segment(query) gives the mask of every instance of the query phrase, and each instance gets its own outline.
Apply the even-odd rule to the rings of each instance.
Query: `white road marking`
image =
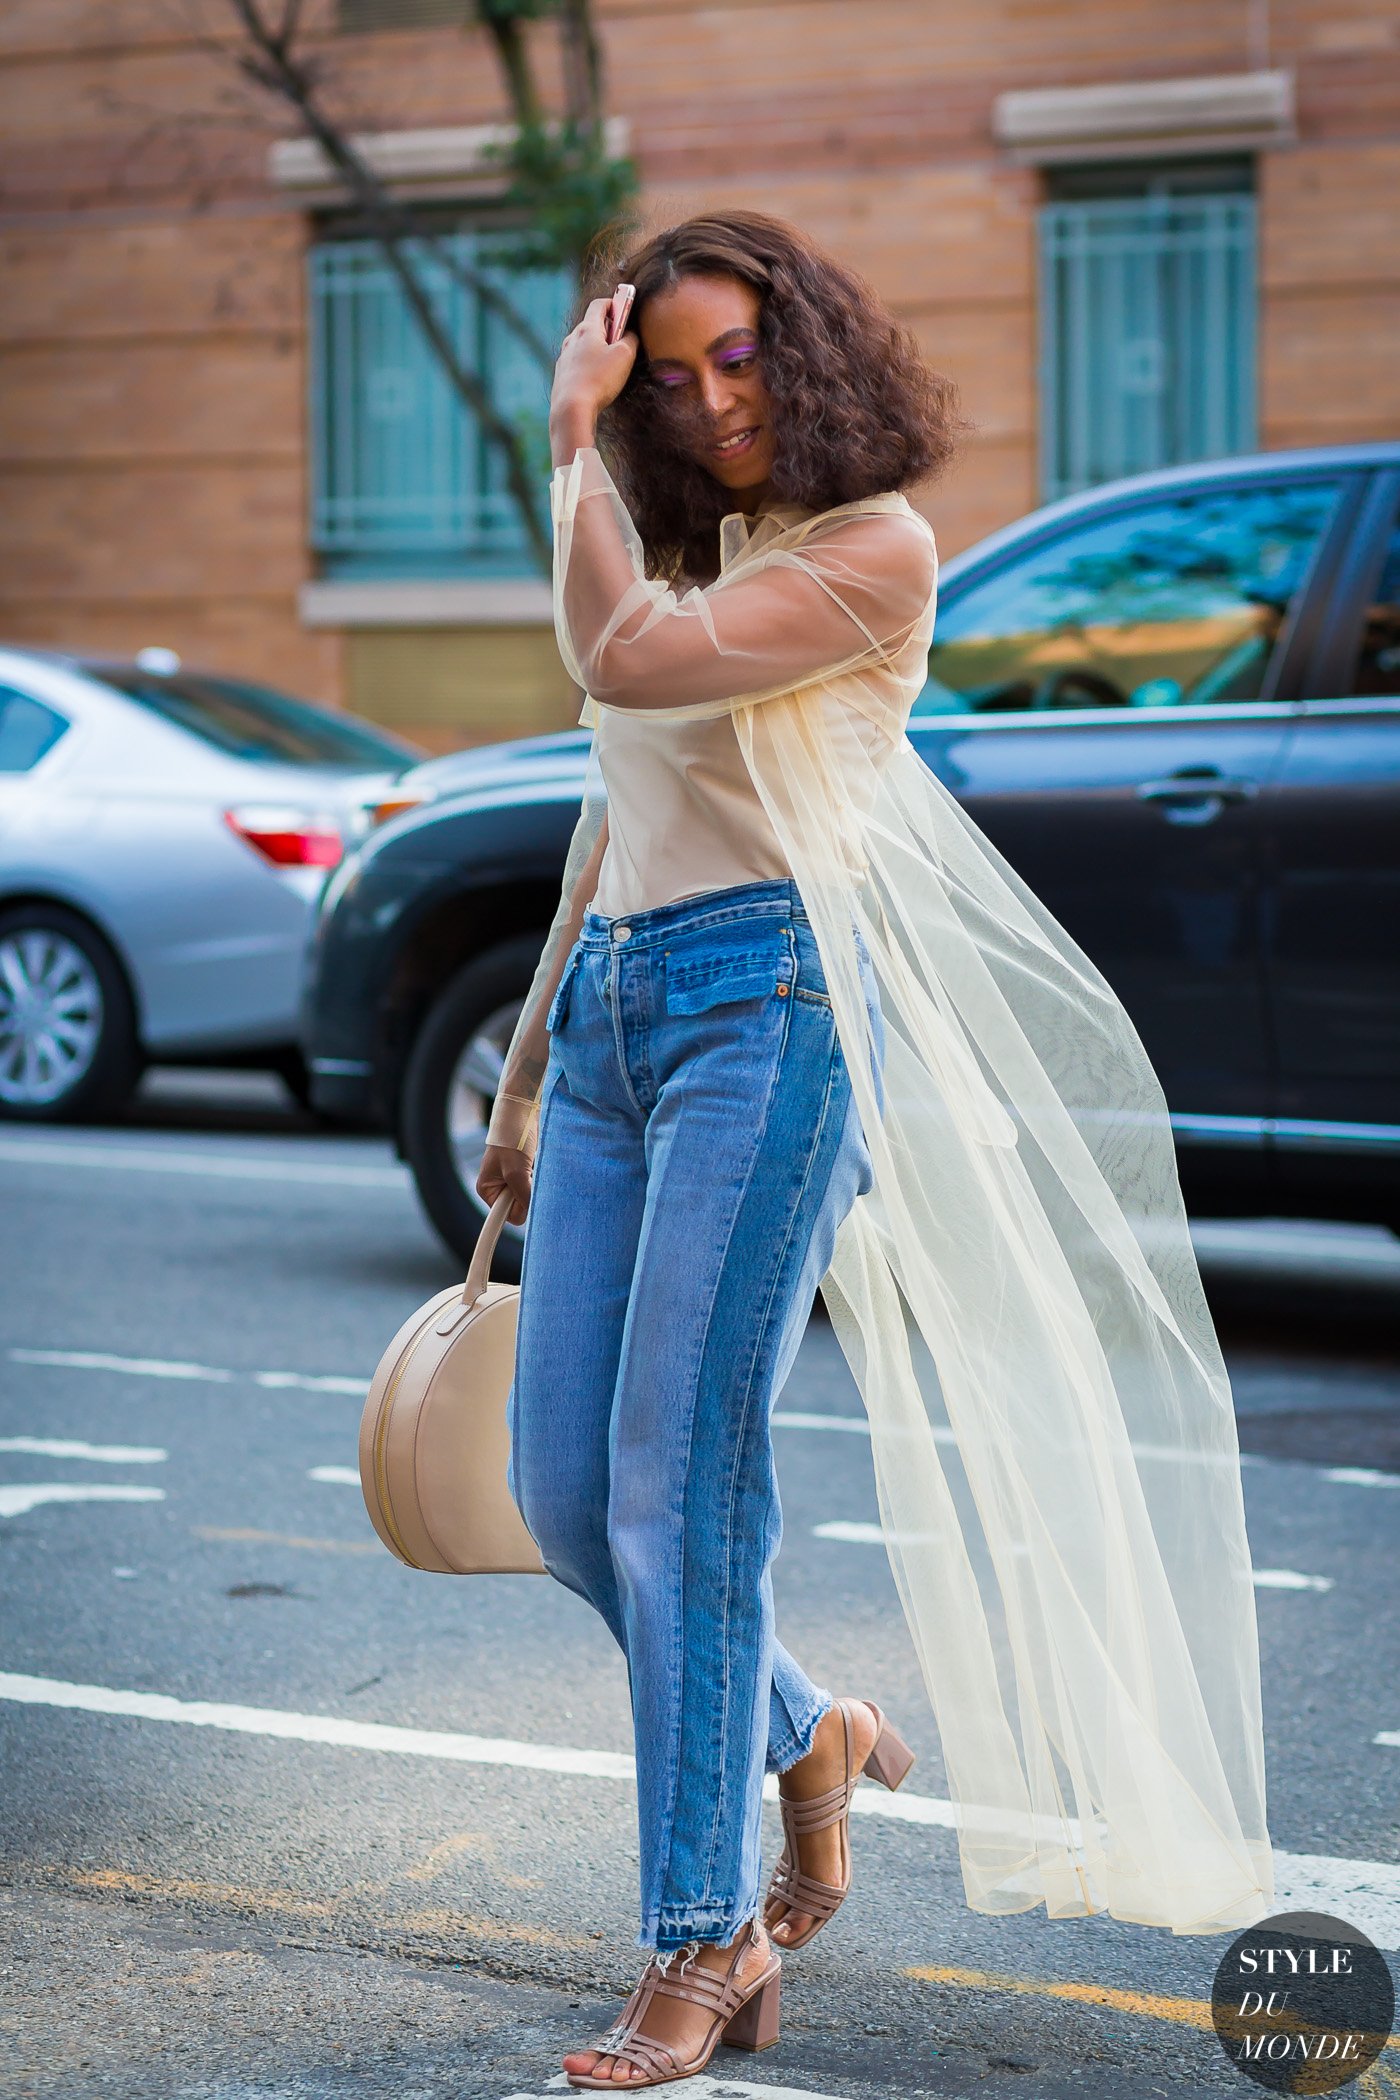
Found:
[[[406,1190],[410,1184],[407,1169],[397,1167],[364,1167],[307,1160],[295,1154],[281,1159],[187,1152],[149,1147],[0,1139],[0,1161],[67,1167],[93,1168],[275,1183]]]
[[[251,1374],[258,1385],[268,1389],[292,1389],[349,1395],[363,1399],[368,1392],[369,1380],[362,1378],[316,1375],[285,1371],[261,1371]]]
[[[795,1411],[777,1410],[769,1417],[774,1427],[852,1433],[870,1437],[869,1420]]]
[[[100,1371],[146,1377],[221,1383],[232,1381],[236,1374],[231,1371],[192,1363],[142,1358],[130,1358],[101,1353],[12,1348],[7,1352],[11,1361],[35,1366]]]
[[[22,1515],[43,1504],[62,1502],[124,1501],[133,1502],[165,1499],[165,1491],[155,1488],[109,1485],[62,1484],[16,1484],[0,1486],[0,1519]]]
[[[586,1751],[447,1732],[296,1713],[222,1702],[188,1701],[157,1694],[114,1689],[0,1672],[0,1698],[105,1714],[215,1728],[242,1733],[461,1762],[539,1770],[595,1778],[626,1779],[633,1776],[633,1758],[616,1753]]]
[[[1400,1946],[1400,1865],[1317,1855],[1287,1853],[1275,1850],[1275,1915],[1304,1911],[1340,1917],[1359,1928],[1381,1949],[1395,1952]]]
[[[770,1418],[774,1426],[807,1430],[834,1431],[870,1435],[870,1427],[867,1419],[777,1410]],[[1234,1458],[1205,1453],[1184,1453],[1173,1448],[1152,1444],[1133,1444],[1131,1448],[1137,1458],[1175,1463],[1204,1464],[1235,1463]],[[956,1434],[949,1424],[934,1424],[930,1430],[934,1443],[957,1448]],[[1239,1454],[1238,1463],[1242,1468],[1266,1462],[1250,1454]]]
[[[878,1523],[832,1520],[814,1526],[812,1536],[839,1542],[879,1546],[885,1543],[885,1533]],[[1253,1582],[1257,1588],[1325,1592],[1334,1587],[1333,1579],[1285,1570],[1254,1569]]]
[[[253,1735],[513,1769],[561,1773],[577,1777],[629,1781],[635,1777],[631,1756],[305,1714],[219,1702],[187,1701],[163,1695],[66,1682],[16,1673],[0,1673],[0,1701],[207,1727]],[[1274,1850],[1277,1909],[1310,1908],[1344,1916],[1361,1927],[1382,1949],[1400,1950],[1400,1865]],[[949,1800],[902,1791],[893,1795],[870,1787],[856,1789],[850,1812],[948,1830],[957,1828],[958,1812]],[[777,1800],[777,1778],[769,1774],[763,1786],[764,1799]],[[1400,1748],[1400,1733],[1374,1739]]]
[[[10,1361],[33,1366],[112,1372],[125,1375],[220,1383],[246,1379],[268,1390],[296,1390],[364,1399],[370,1384],[365,1377],[277,1370],[238,1371],[192,1363],[90,1352],[11,1348],[7,1352]],[[770,1416],[774,1428],[870,1436],[867,1418],[778,1409]],[[1379,1487],[1400,1487],[1400,1476],[1369,1469],[1341,1467],[1312,1470],[1334,1484]],[[1177,1459],[1181,1455],[1161,1446],[1134,1446],[1139,1458]],[[956,1446],[956,1436],[949,1425],[934,1424],[933,1439],[940,1444]],[[1240,1467],[1266,1466],[1271,1462],[1251,1454],[1239,1454]],[[835,1537],[842,1534],[822,1531],[819,1535]]]
[[[243,1372],[186,1362],[112,1355],[105,1353],[12,1348],[7,1352],[11,1361],[32,1366],[110,1372],[118,1374],[200,1382],[226,1383],[245,1378],[267,1389],[293,1389],[364,1397],[368,1390],[368,1379],[277,1370]]]
[[[341,1465],[327,1464],[309,1468],[308,1479],[324,1483],[360,1487],[361,1479],[359,1469]]]
[[[168,1458],[168,1451],[158,1447],[115,1445],[97,1445],[75,1440],[46,1439],[27,1436],[0,1437],[0,1450],[46,1456],[125,1464],[144,1464],[162,1462]]]

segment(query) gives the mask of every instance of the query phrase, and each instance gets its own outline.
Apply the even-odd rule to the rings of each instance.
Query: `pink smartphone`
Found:
[[[616,343],[624,332],[635,295],[635,286],[619,282],[611,301],[607,317],[607,341],[611,344]]]

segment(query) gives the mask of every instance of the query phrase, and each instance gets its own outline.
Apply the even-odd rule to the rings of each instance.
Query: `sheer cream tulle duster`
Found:
[[[748,773],[795,876],[816,936],[874,1167],[874,1185],[846,1218],[821,1292],[869,1416],[883,1536],[941,1736],[968,1904],[982,1912],[1098,1912],[1183,1932],[1236,1929],[1269,1912],[1271,1899],[1254,1601],[1231,1392],[1187,1231],[1165,1098],[1128,1014],[1101,974],[922,762],[904,732],[933,631],[937,562],[929,525],[894,493],[815,515],[790,505],[724,520],[719,580],[681,593],[645,578],[639,537],[596,449],[554,474],[556,628],[568,670],[588,695],[581,720],[664,693],[669,705],[641,710],[672,721],[730,713]],[[532,1150],[544,1007],[578,925],[607,803],[595,742],[557,914],[508,1056],[492,1137]],[[879,1112],[854,928],[872,955],[886,1027],[885,1104]]]

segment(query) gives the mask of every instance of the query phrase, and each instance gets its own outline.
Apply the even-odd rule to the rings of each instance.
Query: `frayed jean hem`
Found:
[[[824,1715],[834,1707],[835,1701],[829,1693],[819,1692],[818,1699],[800,1725],[795,1725],[790,1734],[774,1743],[770,1741],[766,1756],[765,1768],[768,1773],[781,1775],[810,1752],[816,1729]]]
[[[671,1957],[703,1942],[728,1947],[757,1914],[755,1905],[696,1905],[680,1910],[667,1911],[644,1920],[636,1942],[639,1949],[657,1954],[665,1964]]]

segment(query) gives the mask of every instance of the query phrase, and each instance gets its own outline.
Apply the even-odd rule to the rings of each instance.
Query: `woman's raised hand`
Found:
[[[618,396],[631,373],[639,348],[637,336],[628,330],[615,344],[607,341],[606,320],[611,298],[599,298],[591,301],[581,321],[566,335],[556,364],[551,399],[551,421],[592,419]]]

